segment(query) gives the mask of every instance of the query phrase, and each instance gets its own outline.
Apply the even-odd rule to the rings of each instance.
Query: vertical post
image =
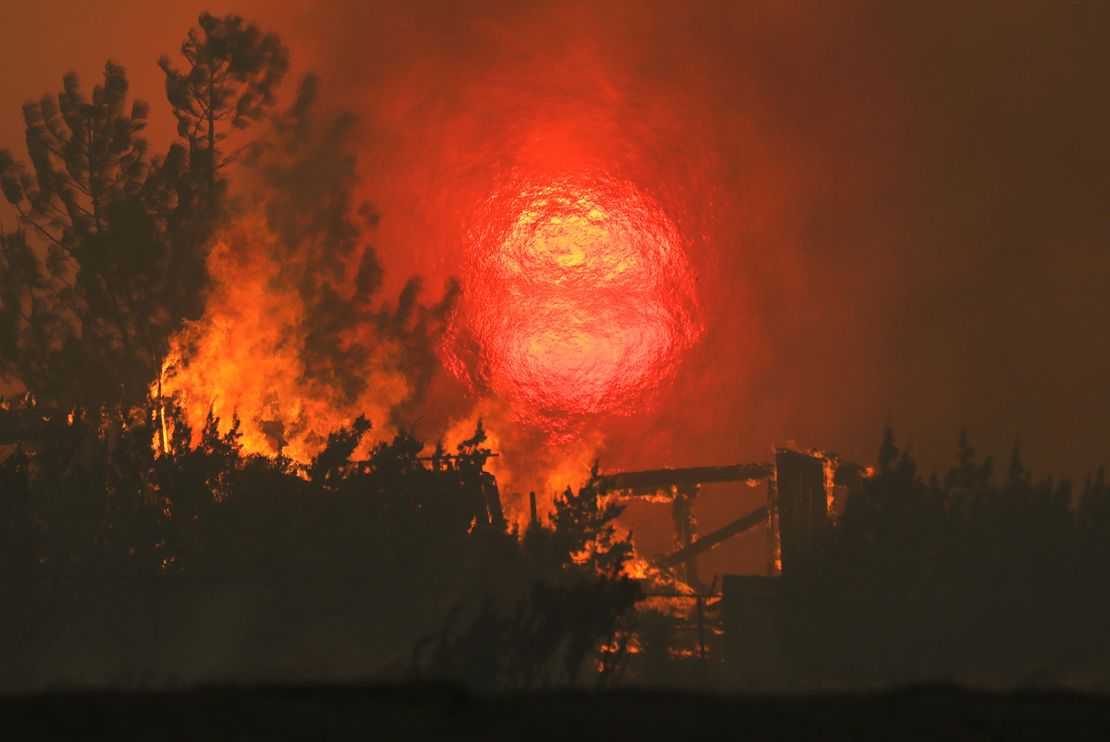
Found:
[[[678,487],[673,490],[672,515],[674,524],[675,544],[676,551],[686,548],[694,541],[695,529],[695,522],[692,511],[692,501],[698,490],[696,485],[692,488],[686,487]],[[690,556],[683,565],[682,574],[682,579],[696,589],[698,584],[697,561],[695,556]]]
[[[779,528],[779,539],[782,571],[785,575],[798,558],[810,548],[818,533],[827,521],[828,514],[824,459],[790,450],[781,449],[776,452],[776,481]]]
[[[538,517],[535,491],[529,491],[530,524],[534,527],[538,525]]]
[[[479,472],[481,490],[484,497],[487,522],[491,525],[499,529],[503,527],[505,522],[499,491],[495,478],[486,471]]]
[[[777,577],[781,571],[781,552],[776,481],[776,477],[773,475],[767,479],[767,504],[768,520],[767,543],[767,577]]]
[[[704,669],[706,661],[706,650],[704,626],[703,605],[703,598],[699,593],[696,597],[697,626],[698,631],[699,655]]]
[[[159,420],[160,452],[163,456],[168,453],[168,446],[163,393],[163,378],[165,370],[164,367],[160,367],[159,375],[157,383],[158,414]]]

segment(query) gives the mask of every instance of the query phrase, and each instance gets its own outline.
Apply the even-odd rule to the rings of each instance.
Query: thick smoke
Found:
[[[593,167],[634,183],[663,209],[682,236],[706,329],[654,404],[636,415],[607,417],[581,436],[610,469],[766,459],[770,446],[792,440],[869,463],[884,423],[891,423],[928,470],[949,465],[959,427],[967,426],[979,449],[1002,453],[1018,438],[1033,469],[1081,476],[1106,459],[1110,347],[1100,338],[1110,304],[1107,291],[1110,179],[1109,100],[1102,89],[1110,55],[1105,4],[1021,3],[855,4],[607,2],[603,3],[431,2],[351,3],[238,3],[232,8],[282,34],[299,69],[319,72],[331,104],[355,112],[356,198],[377,204],[383,296],[397,296],[410,276],[420,276],[434,297],[452,276],[466,276],[471,237],[488,199],[505,181],[546,167]],[[448,373],[431,374],[423,404],[406,404],[404,417],[426,437],[466,428],[480,411],[496,418],[500,400],[474,398]],[[183,7],[157,51],[165,50],[197,10]],[[363,373],[357,364],[334,369],[332,358],[319,373]],[[137,75],[146,60],[121,57]],[[577,471],[587,465],[593,450],[575,457]]]
[[[706,335],[653,413],[607,423],[603,462],[611,466],[673,465],[764,457],[769,446],[792,439],[866,461],[886,421],[910,439],[928,467],[947,465],[958,429],[966,424],[983,448],[1003,451],[1019,437],[1033,465],[1080,474],[1099,462],[1109,442],[1100,428],[1109,402],[1099,379],[1110,367],[1107,349],[1077,329],[1108,309],[1099,285],[1105,275],[1106,194],[1106,101],[1097,90],[1107,54],[1100,9],[1091,6],[1060,13],[1051,5],[906,8],[838,4],[835,8],[771,3],[417,4],[368,6],[354,3],[290,24],[289,37],[363,118],[362,186],[383,210],[380,238],[388,275],[421,274],[432,284],[463,271],[472,219],[507,174],[560,160],[566,167],[599,164],[651,193],[684,235],[707,319]]]
[[[650,193],[684,236],[706,331],[655,404],[637,415],[599,420],[593,435],[607,469],[766,459],[770,446],[792,441],[869,463],[883,425],[890,422],[928,469],[948,466],[959,429],[966,425],[980,449],[1003,453],[1018,439],[1034,468],[1081,476],[1106,458],[1110,351],[1088,330],[1110,311],[1105,290],[1108,180],[1107,99],[1099,90],[1108,55],[1106,11],[1095,5],[1003,4],[908,6],[757,3],[438,3],[350,4],[288,22],[288,36],[361,119],[361,187],[382,209],[380,236],[388,282],[418,272],[432,285],[466,272],[469,241],[485,202],[507,177],[544,167],[600,167]],[[726,497],[698,513],[707,526],[735,511],[736,501]],[[439,378],[443,401],[455,398],[450,379]]]

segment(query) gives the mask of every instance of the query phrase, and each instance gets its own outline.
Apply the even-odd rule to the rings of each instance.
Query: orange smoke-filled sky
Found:
[[[772,445],[793,441],[870,462],[886,422],[913,447],[925,469],[947,467],[963,425],[980,449],[1003,455],[1019,439],[1033,468],[1081,477],[1110,458],[1110,344],[1106,327],[1110,312],[1110,99],[1104,88],[1110,61],[1110,14],[1102,3],[736,3],[298,2],[114,2],[30,2],[5,10],[0,79],[0,145],[22,150],[21,101],[58,88],[62,74],[76,69],[90,87],[107,57],[126,65],[136,94],[153,103],[150,139],[161,145],[173,133],[154,60],[177,47],[199,11],[237,12],[280,34],[291,49],[295,73],[319,72],[327,101],[360,117],[359,158],[364,193],[384,214],[375,240],[394,291],[408,275],[421,274],[436,294],[449,275],[465,276],[471,243],[489,199],[512,174],[591,168],[632,183],[664,211],[682,237],[704,331],[651,406],[602,423],[602,463],[611,468],[720,463],[764,459]]]

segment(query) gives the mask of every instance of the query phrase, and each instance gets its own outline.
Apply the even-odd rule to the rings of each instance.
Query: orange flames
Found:
[[[318,370],[309,370],[305,350],[307,313],[293,282],[299,267],[296,263],[310,258],[294,253],[278,261],[277,239],[264,218],[254,215],[240,218],[220,234],[207,260],[212,283],[203,316],[185,327],[173,340],[161,384],[161,394],[176,397],[196,438],[210,410],[220,419],[221,433],[230,428],[234,415],[241,419],[242,444],[246,452],[272,455],[279,452],[302,463],[311,459],[323,447],[328,433],[351,422],[362,413],[375,425],[364,444],[391,435],[390,411],[407,399],[413,388],[397,365],[395,344],[387,339],[352,336],[342,338],[343,344],[376,342],[366,367],[360,370],[370,381],[358,395],[346,394]],[[336,290],[354,292],[353,278]]]
[[[319,362],[306,352],[307,312],[294,283],[308,257],[300,251],[285,250],[263,216],[254,214],[237,219],[216,238],[207,261],[211,285],[203,315],[174,337],[161,377],[151,390],[155,396],[177,399],[196,443],[209,411],[219,419],[220,432],[226,432],[238,416],[242,433],[241,443],[247,453],[284,456],[305,464],[322,449],[328,434],[364,414],[374,425],[355,457],[363,456],[370,445],[396,434],[392,413],[411,398],[415,388],[406,373],[396,340],[376,335],[372,326],[361,326],[340,340],[345,344],[370,344],[374,349],[358,372],[368,383],[358,395],[349,395],[327,374],[309,366]],[[529,516],[528,490],[536,490],[539,514],[550,513],[555,496],[567,487],[577,487],[586,481],[601,441],[599,434],[584,434],[574,440],[489,459],[487,468],[501,484],[506,516],[523,529]],[[488,448],[501,452],[504,432],[518,422],[510,401],[488,395],[477,402],[470,414],[447,424],[443,439],[449,450],[473,435],[478,419],[485,421]],[[349,300],[354,290],[353,278],[336,288]],[[171,432],[164,429],[155,445],[160,448]]]

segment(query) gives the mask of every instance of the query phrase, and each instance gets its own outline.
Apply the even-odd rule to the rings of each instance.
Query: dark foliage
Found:
[[[220,18],[206,12],[200,15],[198,25],[191,29],[180,50],[187,67],[179,70],[165,54],[158,61],[166,77],[166,94],[178,123],[178,135],[187,147],[194,178],[202,192],[214,203],[222,187],[221,172],[234,161],[238,151],[227,153],[220,149],[230,130],[244,129],[262,117],[275,101],[275,94],[289,67],[289,53],[278,37],[233,14]]]
[[[0,239],[0,375],[19,381],[42,400],[64,407],[76,404],[132,404],[142,399],[159,369],[170,334],[200,311],[204,281],[204,248],[218,209],[213,203],[199,205],[191,155],[177,144],[165,155],[151,158],[143,135],[149,108],[143,100],[127,105],[128,83],[123,67],[109,61],[102,80],[87,97],[74,74],[65,76],[62,92],[23,105],[30,170],[18,162],[8,150],[0,150],[0,176],[4,197],[18,211],[18,228]]]
[[[575,685],[588,671],[586,661],[597,657],[596,685],[603,686],[620,663],[628,636],[621,631],[623,621],[640,596],[638,587],[629,580],[580,575],[578,579],[538,582],[510,606],[500,606],[492,596],[482,602],[475,617],[463,628],[457,627],[462,604],[450,614],[439,634],[418,643],[413,660],[417,673],[455,680],[474,690],[527,689]]]
[[[888,682],[960,677],[984,680],[1040,682],[1098,676],[1109,666],[1110,644],[1101,628],[1110,618],[1110,550],[1110,522],[1105,505],[1108,491],[1101,474],[1087,483],[1074,508],[1069,481],[1034,480],[1015,445],[1004,474],[994,477],[991,458],[979,459],[964,432],[960,434],[956,462],[942,478],[920,476],[908,451],[899,452],[888,429],[879,453],[877,472],[847,502],[837,523],[830,525],[787,586],[796,609],[790,618],[794,659],[812,670]]]
[[[556,501],[549,528],[536,521],[530,523],[519,546],[530,567],[526,576],[534,581],[529,591],[509,601],[486,598],[469,624],[459,628],[465,600],[457,605],[436,637],[427,637],[418,647],[413,660],[416,670],[422,674],[450,678],[477,689],[532,688],[575,684],[583,677],[588,659],[597,659],[595,681],[602,686],[611,680],[624,657],[630,636],[626,620],[641,594],[638,586],[620,574],[632,551],[631,540],[614,538],[614,522],[622,508],[599,498],[592,479],[576,493],[569,488]]]
[[[629,545],[612,539],[612,509],[601,508],[586,491],[561,502],[551,527],[536,525],[523,543],[490,505],[497,486],[483,468],[488,456],[481,428],[453,454],[422,458],[423,443],[407,433],[373,447],[367,461],[350,460],[370,425],[364,418],[332,434],[320,455],[303,467],[281,457],[246,456],[239,447],[237,424],[224,434],[210,415],[195,448],[183,416],[171,403],[164,411],[171,434],[165,454],[153,444],[161,422],[155,401],[126,415],[81,409],[44,419],[29,397],[5,404],[4,422],[23,421],[23,442],[0,465],[0,542],[3,546],[0,579],[8,605],[40,606],[2,635],[9,658],[5,685],[48,672],[50,647],[70,629],[58,624],[73,621],[81,633],[103,631],[92,617],[106,613],[131,624],[131,634],[142,634],[154,619],[147,607],[122,620],[91,594],[64,591],[63,600],[44,594],[42,586],[60,580],[117,586],[133,602],[157,583],[167,596],[187,585],[200,592],[177,601],[175,622],[201,616],[221,585],[257,595],[275,614],[233,621],[231,626],[252,636],[239,648],[268,671],[287,663],[304,674],[293,658],[317,632],[330,632],[331,651],[350,650],[338,663],[350,672],[379,670],[384,657],[406,654],[416,640],[441,626],[451,608],[463,616],[480,609],[479,617],[465,633],[443,632],[438,649],[416,669],[424,673],[455,676],[458,668],[492,686],[573,681],[601,645],[612,643],[620,619],[635,601],[636,588],[618,574]],[[126,673],[184,672],[146,648],[129,645]],[[70,647],[66,663],[80,664],[80,653],[104,651],[95,637],[82,647]],[[257,672],[229,656],[213,664],[222,673]],[[500,664],[494,674],[474,675],[473,653]],[[314,606],[304,604],[305,591],[329,595]],[[498,634],[499,644],[472,643],[489,630]],[[511,610],[493,616],[494,604]]]

